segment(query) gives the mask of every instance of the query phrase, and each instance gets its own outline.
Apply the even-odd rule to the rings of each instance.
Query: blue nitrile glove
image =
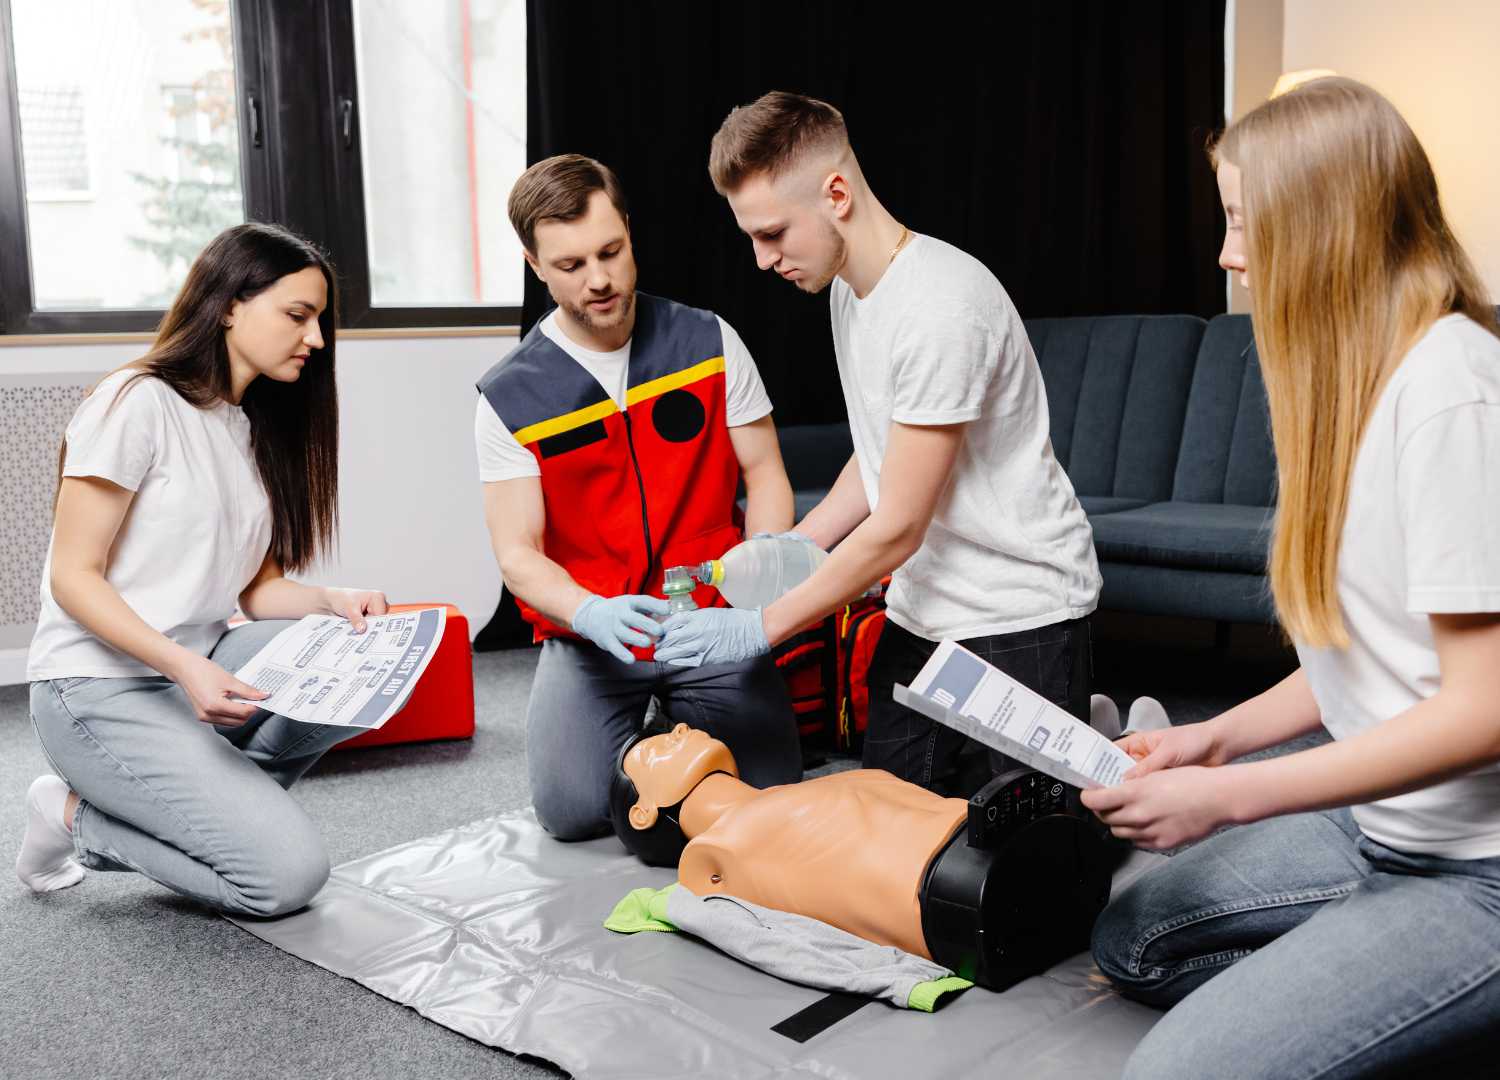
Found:
[[[809,544],[815,547],[822,547],[814,539],[807,535],[794,529],[776,533],[764,531],[753,534],[750,539],[772,538],[793,540]]]
[[[770,652],[770,646],[763,627],[761,612],[757,609],[709,608],[678,613],[670,617],[663,625],[665,632],[655,651],[655,659],[684,667],[743,661]]]
[[[633,663],[635,658],[627,646],[648,647],[663,633],[658,619],[670,611],[666,600],[647,595],[632,594],[607,598],[593,594],[579,606],[572,619],[571,626],[574,631],[626,663]]]

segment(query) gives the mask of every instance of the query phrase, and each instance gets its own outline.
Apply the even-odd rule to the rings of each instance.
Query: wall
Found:
[[[1230,0],[1227,9],[1226,47],[1229,53],[1226,68],[1231,74],[1226,101],[1226,111],[1230,120],[1235,120],[1267,99],[1282,71],[1284,0]],[[1228,311],[1247,314],[1250,310],[1249,293],[1234,275],[1226,275],[1229,290]]]
[[[1500,5],[1491,0],[1431,0],[1419,4],[1404,0],[1285,0],[1283,70],[1323,67],[1366,82],[1385,94],[1400,110],[1426,148],[1437,175],[1446,213],[1458,236],[1477,265],[1493,297],[1500,296],[1500,183],[1500,126],[1495,117],[1496,102],[1500,100]]]
[[[341,426],[341,543],[335,559],[302,577],[312,582],[354,584],[379,588],[398,601],[448,601],[465,611],[473,633],[486,623],[498,603],[500,584],[483,522],[472,436],[476,379],[515,344],[511,336],[356,339],[339,342]],[[48,539],[56,453],[63,427],[84,390],[102,374],[142,353],[141,343],[0,346],[0,494],[7,511],[0,519],[0,541],[6,554],[0,572],[0,684],[24,681],[24,651],[36,619],[38,585]]]
[[[1500,39],[1500,5],[1491,0],[1435,0],[1417,5],[1405,0],[1230,0],[1229,20],[1232,79],[1232,119],[1266,99],[1278,73],[1324,67],[1368,83],[1390,98],[1414,129],[1433,162],[1448,218],[1482,275],[1492,296],[1500,300],[1500,202],[1493,194],[1500,186],[1500,127],[1489,114],[1500,97],[1500,70],[1494,43]],[[1236,281],[1230,291],[1230,311],[1248,312],[1248,296]]]

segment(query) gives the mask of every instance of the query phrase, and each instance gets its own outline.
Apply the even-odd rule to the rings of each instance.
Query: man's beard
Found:
[[[846,244],[843,238],[832,225],[825,222],[824,226],[829,244],[829,254],[828,261],[817,276],[793,282],[800,290],[813,295],[820,293],[826,289],[842,268],[846,260]]]
[[[618,326],[627,318],[632,310],[635,293],[633,287],[630,291],[619,293],[620,299],[614,314],[601,319],[588,309],[586,304],[582,306],[576,306],[570,303],[560,302],[571,318],[580,325],[595,331],[608,330]]]

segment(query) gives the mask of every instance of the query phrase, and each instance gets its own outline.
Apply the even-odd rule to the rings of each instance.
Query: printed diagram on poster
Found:
[[[1097,731],[955,642],[942,642],[909,687],[896,685],[895,700],[1057,779],[1084,789],[1117,784],[1135,762],[1130,756]]]
[[[402,707],[437,649],[446,625],[446,609],[430,608],[387,615],[367,616],[365,633],[356,633],[348,619],[327,615],[309,615],[280,633],[235,674],[239,679],[271,694],[270,698],[252,704],[293,719],[310,723],[370,729],[379,728]]]

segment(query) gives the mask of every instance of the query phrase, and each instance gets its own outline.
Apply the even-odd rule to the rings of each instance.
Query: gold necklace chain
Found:
[[[892,250],[888,259],[888,266],[892,262],[897,255],[911,236],[910,232],[906,226],[902,225],[900,234],[897,242]]]

